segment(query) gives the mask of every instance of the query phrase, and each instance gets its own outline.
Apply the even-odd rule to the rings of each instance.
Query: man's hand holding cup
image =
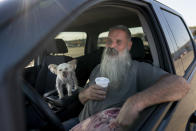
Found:
[[[107,89],[109,82],[110,82],[108,78],[102,77],[97,77],[95,80],[95,82],[96,84],[91,85],[86,89],[79,94],[79,98],[80,100],[83,104],[87,102],[85,101],[92,100],[98,100],[96,101],[104,100],[106,97]]]
[[[109,79],[104,77],[97,77],[95,80],[95,82],[96,84],[89,87],[89,91],[90,99],[93,100],[102,100],[106,98],[107,88],[109,83]]]

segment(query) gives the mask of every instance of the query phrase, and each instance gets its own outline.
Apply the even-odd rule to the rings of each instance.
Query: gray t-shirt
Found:
[[[168,73],[163,70],[159,68],[153,66],[149,64],[143,62],[139,62],[132,60],[132,63],[129,70],[127,70],[127,75],[124,80],[120,83],[120,88],[114,88],[108,87],[107,94],[106,98],[102,101],[89,100],[85,103],[84,107],[79,116],[79,120],[81,121],[96,113],[111,107],[121,107],[128,97],[129,97],[140,91],[141,91],[149,87],[154,83],[162,76]],[[89,82],[86,87],[90,85],[95,84],[95,78],[100,76],[100,65],[98,65],[92,72],[90,78],[89,77]]]

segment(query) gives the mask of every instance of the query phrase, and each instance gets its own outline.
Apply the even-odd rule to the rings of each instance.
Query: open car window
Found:
[[[84,54],[84,52],[86,41],[87,36],[85,32],[62,32],[58,34],[55,38],[57,38],[62,39],[65,43],[68,49],[68,53],[65,54],[67,55],[74,58],[76,57],[83,56]]]
[[[68,27],[62,26],[62,30],[55,32],[56,36],[53,36],[53,42],[50,43],[56,46],[48,46],[39,54],[43,54],[43,58],[41,62],[41,67],[35,68],[36,73],[32,73],[32,71],[26,71],[24,76],[28,79],[26,79],[44,99],[48,104],[51,110],[53,110],[58,117],[63,121],[67,120],[74,117],[78,116],[82,108],[82,104],[78,102],[77,91],[73,99],[67,96],[66,89],[64,90],[65,96],[65,101],[58,100],[58,94],[56,90],[55,84],[56,80],[56,74],[52,73],[48,68],[50,64],[59,64],[67,62],[73,59],[77,59],[77,66],[75,71],[79,87],[83,87],[85,86],[90,75],[94,68],[99,64],[100,64],[103,51],[108,34],[108,30],[111,26],[120,24],[122,23],[128,27],[131,32],[132,36],[132,41],[135,47],[132,48],[131,52],[133,59],[142,62],[146,62],[152,65],[154,61],[158,61],[157,52],[155,46],[155,42],[153,42],[153,34],[152,34],[148,24],[147,24],[145,28],[143,23],[147,23],[145,19],[140,19],[141,13],[135,9],[130,8],[130,10],[123,8],[109,6],[108,8],[104,8],[101,6],[94,8],[90,8],[74,19],[72,23]],[[33,109],[29,110],[28,107],[30,105],[26,105],[29,114],[35,113]],[[55,40],[61,40],[60,44],[65,45],[58,48],[58,42]],[[91,12],[96,12],[98,17],[94,17]],[[25,116],[27,117],[27,123],[32,120],[29,116]],[[63,104],[70,104],[70,108],[65,108],[68,106]],[[147,113],[151,114],[152,110],[148,110]],[[52,49],[57,47],[60,51]],[[148,116],[143,115],[146,120]],[[108,15],[104,15],[105,12]],[[86,50],[88,53],[85,54]],[[103,22],[109,20],[105,23]],[[119,19],[116,21],[114,20]]]
[[[131,32],[131,36],[133,37],[137,37],[141,38],[145,46],[148,46],[149,45],[147,39],[146,40],[146,35],[145,35],[142,27],[131,27],[133,28],[129,28],[130,32]],[[107,31],[105,32],[103,32],[99,34],[98,39],[97,45],[98,49],[100,47],[105,47],[106,39],[108,35],[109,32]]]

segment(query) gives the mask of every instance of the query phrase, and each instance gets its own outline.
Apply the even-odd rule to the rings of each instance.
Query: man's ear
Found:
[[[77,66],[77,61],[78,60],[74,59],[68,62],[68,63],[72,65],[73,69],[75,70]]]
[[[48,67],[49,70],[53,73],[57,75],[57,65],[55,64],[50,64]]]
[[[130,41],[132,40],[128,41],[128,49],[130,52],[132,45],[132,41]]]

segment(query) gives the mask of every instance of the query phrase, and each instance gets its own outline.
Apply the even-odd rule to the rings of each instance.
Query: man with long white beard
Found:
[[[143,62],[139,62],[132,60],[129,51],[132,45],[131,38],[131,34],[127,27],[120,25],[110,28],[109,30],[108,41],[107,39],[106,48],[103,54],[101,64],[96,67],[92,72],[89,81],[84,90],[79,93],[79,99],[84,105],[83,109],[79,116],[79,120],[82,121],[96,113],[112,107],[121,107],[120,111],[115,121],[111,122],[109,127],[114,128],[120,126],[127,126],[131,124],[142,110],[152,105],[170,101],[175,101],[181,99],[187,93],[189,89],[189,85],[184,78],[174,75],[170,74],[159,68],[153,66],[149,64]],[[95,78],[101,76],[109,78],[110,82],[107,91],[95,84]]]

